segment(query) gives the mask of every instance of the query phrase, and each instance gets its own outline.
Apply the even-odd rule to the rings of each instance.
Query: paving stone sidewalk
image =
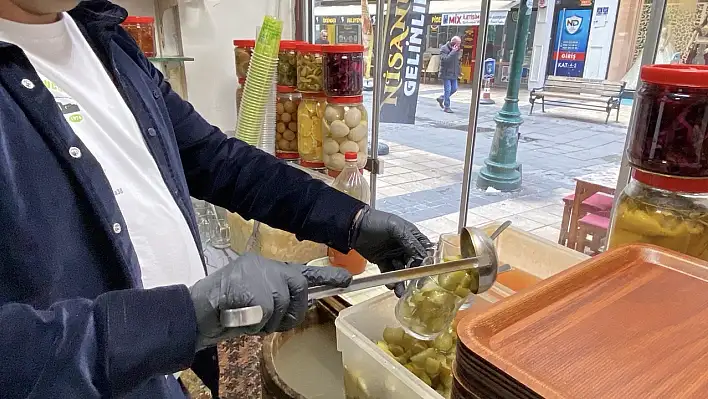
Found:
[[[495,89],[491,95],[497,104],[480,106],[473,164],[472,190],[469,196],[468,225],[480,225],[495,221],[510,219],[517,227],[553,241],[557,241],[563,209],[562,198],[574,190],[575,178],[592,173],[617,167],[620,163],[631,106],[622,106],[619,123],[604,124],[605,115],[601,112],[549,107],[546,113],[534,110],[534,114],[529,116],[528,92],[521,92],[519,105],[524,118],[517,159],[523,166],[523,183],[520,191],[512,193],[487,193],[474,188],[477,174],[489,152],[495,128],[494,118],[503,103],[504,91]],[[453,114],[444,114],[435,100],[441,89],[435,85],[425,85],[421,88],[415,125],[381,124],[380,140],[390,145],[390,154],[383,157],[386,172],[378,178],[377,207],[413,221],[430,237],[457,230],[471,91],[463,87],[453,98]],[[370,94],[365,97],[370,109],[371,99]]]

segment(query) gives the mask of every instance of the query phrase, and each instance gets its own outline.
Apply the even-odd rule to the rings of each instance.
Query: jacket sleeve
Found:
[[[91,398],[121,396],[153,377],[168,374],[188,368],[194,355],[197,327],[194,311],[184,311],[194,308],[186,286],[174,286],[147,290],[133,290],[115,291],[101,295],[94,300],[74,299],[56,303],[46,310],[38,310],[26,304],[10,303],[0,306],[0,357],[2,361],[0,376],[1,397],[16,398],[47,398],[51,397],[74,398]]]
[[[364,204],[336,190],[266,153],[235,138],[229,138],[216,127],[211,125],[198,114],[190,103],[180,98],[157,69],[145,59],[145,65],[155,83],[159,86],[172,122],[191,196],[225,208],[247,219],[255,219],[276,228],[295,233],[298,239],[324,243],[343,252],[349,251],[349,231],[354,217]]]
[[[452,53],[447,47],[447,45],[443,45],[440,50],[441,62],[442,63],[446,66],[450,63],[453,54]]]

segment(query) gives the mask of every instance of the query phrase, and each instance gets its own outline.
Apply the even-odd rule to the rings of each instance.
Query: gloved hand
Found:
[[[395,215],[365,207],[354,223],[350,246],[365,258],[378,266],[382,272],[386,272],[405,268],[410,261],[412,266],[419,266],[427,255],[427,250],[433,246],[429,239],[420,232],[415,225]],[[404,291],[404,285],[400,283],[393,287],[397,296],[401,296]]]
[[[309,286],[329,285],[335,287],[347,287],[351,282],[352,276],[346,269],[330,267],[307,267],[295,264],[286,264],[270,260],[252,254],[248,254],[240,257],[234,262],[199,281],[189,289],[194,305],[198,326],[197,351],[216,344],[223,340],[246,334],[270,333],[278,331],[286,331],[295,327],[303,321],[308,307],[307,290]],[[257,325],[241,328],[223,328],[220,323],[220,314],[222,310],[243,308],[257,305],[263,307],[264,319]]]

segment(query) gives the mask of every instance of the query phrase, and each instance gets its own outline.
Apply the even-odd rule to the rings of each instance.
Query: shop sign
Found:
[[[442,14],[436,14],[430,16],[430,24],[433,25],[441,25],[442,21]]]
[[[426,34],[429,21],[428,15],[430,0],[389,0],[389,12],[385,19],[386,33],[386,54],[382,73],[384,81],[380,114],[381,122],[405,124],[414,124],[417,106],[420,83],[423,67],[423,53],[426,48]]]
[[[495,59],[489,58],[484,60],[483,71],[483,75],[484,79],[491,79],[495,77],[495,66],[496,62]]]
[[[563,9],[558,13],[557,28],[555,39],[553,57],[554,64],[553,69],[553,75],[557,76],[582,77],[584,69],[586,55],[589,37],[592,9]]]
[[[361,16],[315,16],[315,24],[361,24]]]
[[[336,44],[358,44],[361,42],[360,35],[360,25],[350,24],[336,24]]]
[[[481,14],[477,11],[475,12],[454,13],[446,14],[442,14],[442,20],[441,25],[446,26],[478,26],[480,23]],[[504,25],[507,17],[508,11],[491,11],[489,15],[489,25]]]

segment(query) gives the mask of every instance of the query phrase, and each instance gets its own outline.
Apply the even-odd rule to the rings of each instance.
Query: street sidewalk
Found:
[[[534,109],[534,115],[529,116],[528,92],[520,93],[519,104],[525,122],[520,128],[521,136],[517,158],[523,169],[523,182],[521,190],[513,193],[483,192],[475,188],[477,173],[488,156],[495,129],[494,117],[503,103],[505,90],[494,90],[491,95],[496,104],[480,106],[473,164],[472,189],[469,198],[468,226],[510,219],[516,227],[557,242],[563,209],[562,198],[574,190],[574,179],[593,172],[617,169],[621,159],[631,107],[622,106],[619,123],[604,123],[605,113],[547,106],[546,114]],[[416,223],[424,233],[434,238],[441,234],[457,230],[471,93],[471,88],[462,86],[452,100],[453,114],[444,114],[435,100],[441,91],[441,86],[425,84],[421,88],[415,125],[380,124],[380,140],[390,146],[390,154],[382,157],[385,164],[384,174],[378,177],[377,208],[400,215]],[[370,94],[365,97],[370,108]]]

